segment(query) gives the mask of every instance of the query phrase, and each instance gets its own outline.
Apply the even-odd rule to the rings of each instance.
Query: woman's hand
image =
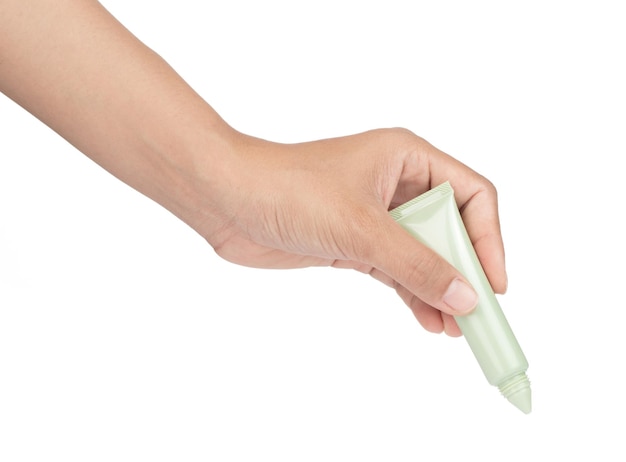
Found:
[[[211,214],[220,218],[195,226],[222,257],[237,264],[268,268],[291,268],[309,266],[329,266],[354,269],[366,273],[394,288],[427,330],[457,336],[460,332],[452,316],[467,313],[476,305],[476,295],[458,271],[429,249],[410,236],[388,215],[388,211],[447,180],[451,182],[468,231],[494,290],[502,293],[506,288],[503,246],[499,227],[496,192],[492,184],[480,175],[410,132],[402,129],[383,129],[345,137],[291,145],[277,144],[241,135],[234,135],[229,179],[220,194],[221,200]]]

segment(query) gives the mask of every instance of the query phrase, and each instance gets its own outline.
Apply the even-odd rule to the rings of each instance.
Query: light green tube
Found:
[[[526,414],[531,412],[531,393],[530,384],[526,373],[528,363],[503,313],[471,243],[454,198],[454,192],[451,185],[447,182],[392,210],[389,214],[413,236],[439,254],[463,274],[478,294],[479,300],[476,309],[468,315],[454,317],[490,384],[498,387],[503,395],[513,404]]]

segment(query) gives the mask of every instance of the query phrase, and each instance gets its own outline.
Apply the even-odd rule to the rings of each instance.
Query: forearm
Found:
[[[196,228],[203,222],[210,220],[211,208],[198,202],[209,200],[211,183],[218,190],[218,183],[224,179],[224,160],[235,133],[175,72],[168,64],[133,36],[95,0],[3,0],[0,4],[0,90],[52,128],[82,152],[123,181],[155,200]],[[201,198],[190,177],[199,170],[210,175],[203,187]]]

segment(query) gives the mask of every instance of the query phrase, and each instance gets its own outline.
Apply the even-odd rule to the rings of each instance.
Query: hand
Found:
[[[506,289],[503,247],[498,218],[496,190],[488,180],[408,131],[400,129],[373,130],[353,136],[292,145],[278,144],[240,135],[236,139],[229,186],[219,192],[222,199],[213,213],[220,217],[218,227],[213,219],[210,224],[197,227],[220,256],[237,264],[268,268],[292,268],[310,266],[331,266],[339,268],[352,268],[372,276],[395,289],[425,329],[457,336],[461,333],[452,315],[466,314],[476,305],[476,296],[459,272],[437,255],[406,233],[386,212],[447,180],[451,182],[469,234],[494,290],[501,293]]]
[[[477,296],[455,269],[404,231],[389,215],[388,210],[447,180],[451,181],[468,232],[494,291],[503,292],[506,287],[503,246],[498,221],[496,190],[485,178],[408,131],[398,129],[373,131],[354,136],[292,145],[277,144],[238,134],[161,58],[130,33],[96,1],[5,0],[0,13],[0,90],[48,125],[107,171],[162,205],[198,231],[226,259],[242,265],[289,268],[318,265],[357,269],[395,288],[426,330],[461,335],[452,316],[471,311]]]

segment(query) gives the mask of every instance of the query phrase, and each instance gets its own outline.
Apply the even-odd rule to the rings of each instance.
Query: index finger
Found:
[[[431,185],[435,186],[448,180],[455,192],[455,198],[468,234],[487,277],[495,293],[505,293],[507,286],[507,278],[505,266],[505,254],[499,218],[497,190],[489,180],[461,162],[432,146],[429,158]]]

